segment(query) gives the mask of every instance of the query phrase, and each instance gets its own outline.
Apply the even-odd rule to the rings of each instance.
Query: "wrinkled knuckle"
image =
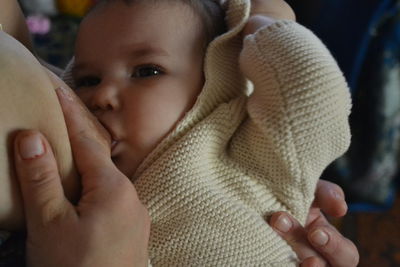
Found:
[[[96,141],[97,141],[96,138],[98,138],[95,133],[93,126],[90,125],[93,123],[89,122],[86,128],[80,129],[77,132],[75,138],[81,142],[82,143],[91,144]]]
[[[86,129],[82,129],[78,130],[76,134],[76,138],[77,138],[82,142],[87,142],[91,140],[90,136],[88,134],[88,130]]]
[[[54,225],[58,224],[63,221],[63,220],[65,213],[61,207],[60,203],[55,199],[50,198],[42,200],[41,213],[41,218],[42,226],[46,227],[46,226],[50,225]]]
[[[42,166],[40,166],[30,170],[28,179],[23,179],[23,181],[28,183],[33,186],[38,187],[42,187],[48,184],[55,178],[58,176],[58,172],[55,170],[50,168],[46,168]]]

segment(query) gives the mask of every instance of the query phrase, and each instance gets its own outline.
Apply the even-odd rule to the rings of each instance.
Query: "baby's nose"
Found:
[[[119,92],[118,87],[112,84],[100,84],[96,89],[96,90],[93,95],[92,100],[92,105],[95,109],[106,110],[116,110],[120,107],[119,100]]]

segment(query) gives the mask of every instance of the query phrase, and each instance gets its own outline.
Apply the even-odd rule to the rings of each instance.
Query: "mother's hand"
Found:
[[[27,261],[30,266],[77,266],[147,266],[147,248],[149,235],[150,221],[147,211],[141,203],[131,182],[115,167],[110,158],[110,149],[109,138],[104,130],[99,130],[98,124],[80,103],[73,93],[64,89],[58,89],[57,94],[62,105],[75,160],[82,179],[82,193],[78,204],[74,205],[65,198],[57,169],[57,165],[51,148],[45,137],[36,131],[23,131],[18,134],[15,140],[15,159],[16,169],[24,201],[24,208],[27,221]]]
[[[315,198],[314,202],[309,214],[305,227],[301,226],[298,221],[285,212],[278,212],[272,215],[269,222],[272,227],[290,244],[300,259],[302,267],[320,267],[324,266],[341,267],[353,267],[357,266],[359,259],[359,255],[356,246],[348,239],[343,236],[330,224],[322,213],[321,210],[331,216],[339,217],[344,216],[347,211],[347,207],[342,189],[337,185],[324,180],[320,180],[317,186]]]

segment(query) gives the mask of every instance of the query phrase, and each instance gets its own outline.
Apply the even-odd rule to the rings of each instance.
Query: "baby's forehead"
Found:
[[[150,23],[158,26],[167,28],[169,26],[176,27],[176,24],[166,23],[167,19],[171,21],[176,20],[181,22],[179,27],[193,27],[194,23],[199,29],[203,28],[201,14],[197,11],[195,6],[188,4],[191,2],[198,2],[196,1],[172,0],[104,0],[91,11],[87,15],[81,23],[80,28],[89,22],[93,22],[99,24],[107,19],[106,23],[116,26],[124,25],[127,29],[138,24],[144,28],[149,27]],[[173,28],[170,32],[172,34],[178,34]],[[92,29],[89,30],[94,30],[94,25],[91,25]],[[113,17],[115,19],[109,19]]]
[[[134,10],[141,6],[141,12],[150,12],[155,9],[161,8],[170,12],[174,10],[180,13],[186,11],[191,11],[194,15],[199,15],[198,11],[198,6],[192,3],[199,2],[199,4],[201,0],[102,0],[91,9],[87,16],[98,13],[99,9],[103,12],[110,12],[118,8]]]
[[[153,4],[147,2],[140,2],[130,5],[125,4],[123,0],[119,0],[106,4],[89,14],[82,22],[78,34],[76,48],[80,48],[83,43],[90,43],[96,47],[109,43],[122,42],[121,46],[130,40],[133,43],[144,42],[146,46],[155,43],[156,45],[171,45],[177,42],[190,42],[195,39],[197,43],[206,43],[206,38],[204,28],[200,16],[196,15],[190,7],[178,0],[172,1],[162,1],[158,4]]]
[[[98,4],[93,9],[89,14],[89,16],[96,12],[96,10],[101,9],[107,13],[119,7],[124,9],[131,8],[134,10],[138,5],[149,7],[140,9],[142,13],[149,12],[160,7],[171,14],[175,12],[174,16],[183,16],[189,14],[189,16],[185,23],[189,28],[193,23],[197,23],[197,27],[201,29],[204,35],[205,43],[206,45],[218,36],[226,32],[227,29],[225,21],[225,13],[221,6],[217,2],[216,0],[100,0]]]

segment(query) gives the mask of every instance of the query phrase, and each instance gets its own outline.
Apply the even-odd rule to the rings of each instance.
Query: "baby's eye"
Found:
[[[77,88],[84,87],[90,87],[98,85],[100,82],[100,78],[93,76],[87,76],[79,78],[78,78],[75,83]]]
[[[146,78],[148,77],[160,75],[164,73],[160,67],[152,65],[147,65],[145,66],[140,66],[134,69],[134,71],[132,75],[132,77],[137,78]]]

